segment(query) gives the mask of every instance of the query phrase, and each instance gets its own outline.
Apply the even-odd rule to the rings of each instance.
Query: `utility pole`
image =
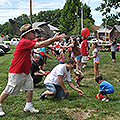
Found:
[[[32,25],[32,0],[30,0],[30,17],[31,27]]]
[[[81,0],[81,31],[83,28],[83,5]]]
[[[77,16],[76,14],[77,18],[77,38],[78,36],[78,6],[76,10],[77,12]]]
[[[105,16],[105,42],[106,40],[106,28],[107,24],[106,15]],[[105,2],[105,10],[107,6],[107,0]],[[106,12],[107,12],[107,11],[106,10]]]

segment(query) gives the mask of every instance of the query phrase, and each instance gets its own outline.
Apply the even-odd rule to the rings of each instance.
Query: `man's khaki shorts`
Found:
[[[20,92],[18,91],[33,91],[34,90],[33,81],[33,80],[30,74],[20,73],[19,74],[13,73],[9,73],[8,79],[8,83],[4,91],[5,93],[10,95],[13,94],[11,95],[16,95]]]

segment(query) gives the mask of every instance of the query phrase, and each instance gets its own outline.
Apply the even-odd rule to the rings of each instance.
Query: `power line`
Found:
[[[0,10],[11,10],[9,9],[14,10],[16,9],[21,10],[29,10],[29,8],[0,8]],[[45,9],[55,9],[53,8],[33,8],[34,10]]]

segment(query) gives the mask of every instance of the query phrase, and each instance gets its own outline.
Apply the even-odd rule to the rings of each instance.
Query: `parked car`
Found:
[[[10,52],[10,46],[4,44],[0,44],[0,47],[6,54],[9,50]]]
[[[17,45],[20,39],[21,38],[12,38],[11,41],[4,41],[2,42],[6,45],[9,45],[14,46],[12,45]]]
[[[0,48],[0,56],[2,56],[6,53],[3,51],[4,50]]]
[[[101,40],[92,39],[86,42],[90,43],[97,42],[98,44],[98,41],[100,45],[101,43],[105,41]]]
[[[98,39],[99,40],[95,39],[91,39],[91,40],[86,42],[91,43],[96,42],[100,44],[104,42],[107,43],[109,43],[109,41],[105,41]]]

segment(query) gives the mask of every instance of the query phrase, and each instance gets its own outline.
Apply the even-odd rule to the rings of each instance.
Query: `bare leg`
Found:
[[[97,71],[97,73],[96,71],[97,75],[99,75],[98,64],[97,65],[97,69],[96,67]]]
[[[42,95],[52,95],[57,94],[55,92],[51,92],[47,90],[47,92],[46,90],[43,94],[42,92]]]
[[[27,102],[32,102],[32,99],[33,91],[25,91],[26,101]]]
[[[95,79],[98,74],[99,76],[98,64],[94,64],[94,77]]]
[[[4,103],[2,102],[10,95],[7,94],[3,91],[0,97],[0,103]]]
[[[82,70],[82,66],[81,59],[79,60],[80,59],[75,59],[76,61],[76,69],[83,71]]]
[[[108,96],[107,95],[103,95],[104,98],[108,98]]]

